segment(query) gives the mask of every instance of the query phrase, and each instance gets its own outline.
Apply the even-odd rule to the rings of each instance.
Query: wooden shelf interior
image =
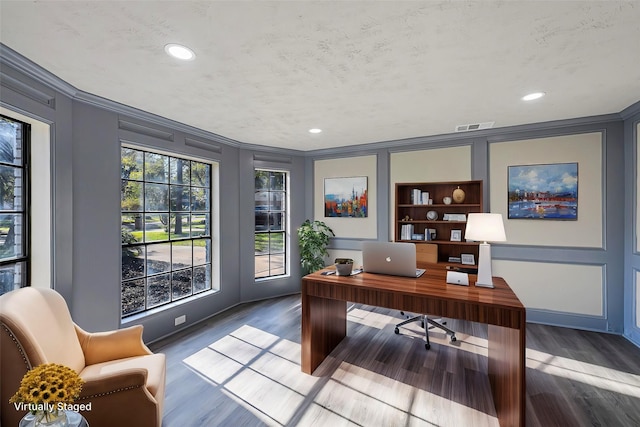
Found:
[[[460,258],[462,254],[473,254],[477,263],[478,255],[478,242],[464,242],[464,234],[466,226],[466,221],[453,221],[443,220],[444,214],[462,214],[466,216],[470,213],[483,212],[483,187],[481,179],[476,181],[466,181],[419,183],[396,183],[395,230],[395,241],[401,241],[412,242],[418,244],[437,244],[437,264],[455,265],[449,262],[450,257]],[[427,229],[435,230],[436,239],[429,241],[410,238],[402,239],[402,226],[409,224],[413,225],[413,233],[424,236]],[[412,195],[415,188],[421,192],[429,192],[429,198],[433,200],[433,204],[414,203]],[[452,197],[453,193],[458,187],[465,192],[465,197],[462,203],[455,203],[447,204],[443,203],[444,197]],[[459,230],[461,241],[451,241],[451,230]],[[434,220],[429,220],[426,216],[429,211],[437,211],[438,217]],[[457,265],[463,267],[462,263]]]

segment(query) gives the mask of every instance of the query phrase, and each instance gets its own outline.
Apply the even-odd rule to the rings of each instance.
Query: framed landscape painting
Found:
[[[367,204],[368,200],[367,187],[367,177],[346,177],[342,178],[325,178],[324,183],[324,207],[325,217],[347,217],[364,218],[368,216]]]
[[[547,164],[512,166],[508,166],[508,219],[541,219],[564,220],[577,220],[578,212],[578,163],[562,163],[558,164]]]

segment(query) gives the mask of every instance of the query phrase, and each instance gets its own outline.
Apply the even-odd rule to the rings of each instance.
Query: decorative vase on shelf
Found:
[[[463,203],[465,199],[465,192],[458,186],[453,192],[452,196],[455,203]]]

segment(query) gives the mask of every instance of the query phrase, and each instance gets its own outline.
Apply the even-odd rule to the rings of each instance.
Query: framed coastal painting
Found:
[[[578,163],[559,163],[557,164],[545,164],[508,166],[508,219],[576,220],[578,216]]]
[[[325,178],[324,183],[324,217],[343,217],[364,218],[368,216],[367,204],[368,200],[367,187],[367,176],[363,177],[351,177]]]

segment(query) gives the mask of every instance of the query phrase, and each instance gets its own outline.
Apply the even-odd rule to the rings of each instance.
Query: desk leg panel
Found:
[[[489,324],[488,329],[488,372],[498,419],[502,427],[509,426],[525,426],[525,354],[526,348],[524,330],[502,327]]]
[[[303,293],[302,298],[301,343],[301,367],[303,372],[311,374],[341,341],[346,335],[346,301],[337,300],[310,296]]]

